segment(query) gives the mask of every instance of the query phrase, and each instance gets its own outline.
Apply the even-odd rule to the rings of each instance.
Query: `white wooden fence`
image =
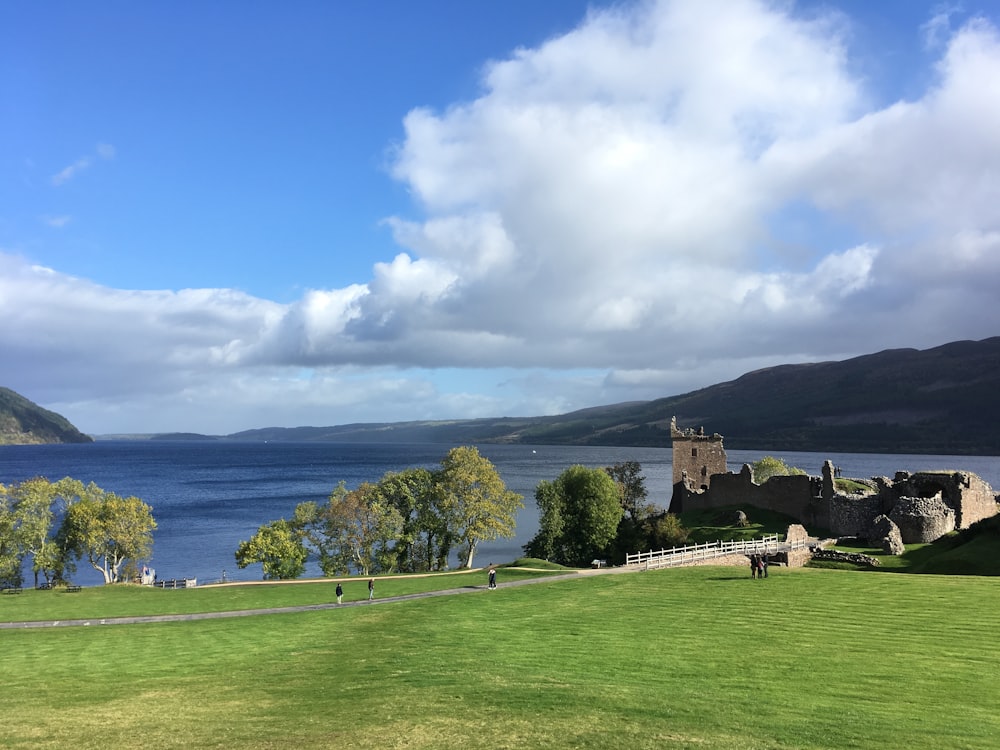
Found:
[[[679,566],[720,557],[738,554],[772,554],[808,545],[808,541],[804,540],[791,543],[780,542],[777,535],[752,540],[734,541],[718,541],[689,546],[630,554],[626,555],[626,565],[642,567],[648,570],[666,567]]]

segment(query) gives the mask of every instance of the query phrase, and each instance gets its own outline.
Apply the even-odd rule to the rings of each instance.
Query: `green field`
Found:
[[[174,623],[2,631],[2,748],[327,748],[997,748],[1000,744],[999,579],[775,568],[765,581],[750,581],[742,568],[705,567],[542,581],[535,585],[320,611]],[[107,608],[129,612],[226,610],[238,596],[251,607],[331,600],[331,583],[180,591],[98,588],[75,594],[30,591],[0,598],[0,620],[26,619],[12,612],[59,606],[64,619]],[[375,591],[382,597],[408,587],[458,588],[485,583],[478,577],[380,580]],[[353,580],[347,598],[357,598],[363,583]],[[501,568],[500,584],[513,580],[514,572]]]

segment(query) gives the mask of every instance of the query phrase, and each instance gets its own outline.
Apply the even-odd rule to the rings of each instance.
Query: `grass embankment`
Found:
[[[988,578],[855,574],[832,571],[773,569],[770,579],[751,582],[741,569],[694,568],[569,579],[489,592],[302,613],[166,624],[7,631],[3,633],[3,746],[16,748],[203,747],[284,748],[671,748],[993,748],[1000,745],[1000,688],[995,620],[1000,581]],[[157,592],[175,608],[195,591]],[[103,589],[61,595],[81,607]],[[272,595],[280,587],[245,587]],[[226,588],[203,593],[227,597]],[[292,593],[309,586],[282,587]]]

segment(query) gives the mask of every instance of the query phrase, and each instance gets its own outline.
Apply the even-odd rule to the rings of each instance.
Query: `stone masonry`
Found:
[[[708,489],[714,476],[723,475],[727,472],[726,454],[722,444],[723,437],[719,434],[705,435],[703,427],[696,431],[692,429],[682,430],[677,428],[675,416],[670,424],[673,452],[673,482],[675,486],[681,482],[687,482],[701,489]]]
[[[671,420],[674,489],[670,509],[674,513],[697,508],[717,508],[745,504],[786,514],[812,528],[825,530],[836,536],[858,536],[869,538],[876,533],[875,520],[884,515],[898,528],[903,544],[930,542],[951,531],[964,529],[979,521],[997,514],[997,497],[989,484],[974,473],[962,471],[897,472],[894,478],[880,477],[856,481],[871,488],[868,493],[846,494],[835,489],[833,462],[825,461],[820,477],[803,475],[773,477],[762,484],[756,484],[750,465],[744,465],[739,473],[728,472],[721,435],[705,436],[703,431],[681,430]]]

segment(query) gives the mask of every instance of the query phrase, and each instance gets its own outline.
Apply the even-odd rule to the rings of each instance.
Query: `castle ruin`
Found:
[[[974,473],[963,471],[943,471],[897,472],[894,478],[882,477],[853,480],[869,491],[851,494],[838,491],[835,482],[835,470],[831,461],[824,462],[821,476],[798,475],[774,476],[761,484],[756,483],[751,465],[745,463],[738,473],[728,472],[721,435],[704,436],[704,431],[679,430],[674,419],[671,423],[674,487],[670,510],[675,513],[697,508],[719,508],[744,504],[785,514],[812,528],[825,530],[836,536],[859,536],[879,541],[888,536],[883,530],[895,526],[904,544],[930,542],[952,531],[964,529],[979,521],[997,514],[997,497],[988,483]]]
[[[703,491],[710,487],[713,476],[727,473],[727,458],[722,443],[723,437],[717,433],[705,435],[703,427],[696,431],[692,429],[682,430],[677,428],[676,417],[672,417],[670,425],[670,429],[673,448],[673,483],[675,487],[681,482],[693,484]]]

